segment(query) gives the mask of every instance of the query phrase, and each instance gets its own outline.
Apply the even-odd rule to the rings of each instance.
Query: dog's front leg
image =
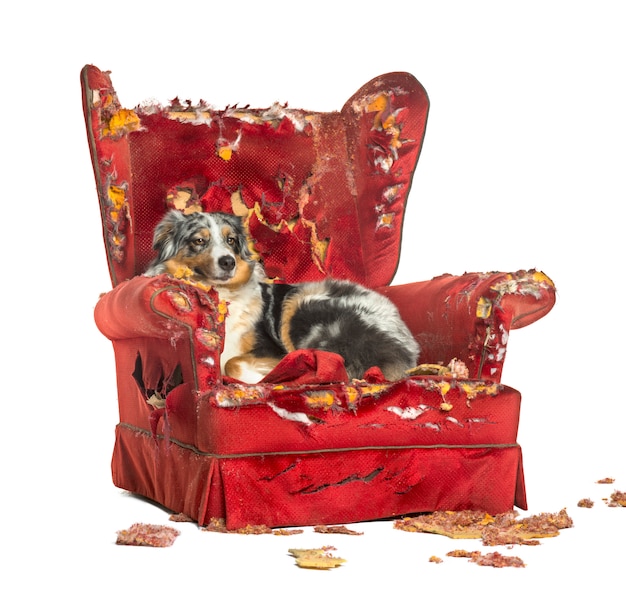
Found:
[[[273,370],[280,360],[272,357],[258,357],[248,353],[238,356],[233,357],[226,362],[224,369],[226,375],[235,379],[248,383],[257,383]]]

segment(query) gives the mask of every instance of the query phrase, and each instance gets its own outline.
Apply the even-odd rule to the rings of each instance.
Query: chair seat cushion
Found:
[[[230,530],[260,523],[270,527],[363,521],[437,509],[453,510],[478,509],[494,514],[517,507],[526,508],[521,448],[515,443],[520,401],[519,393],[505,386],[487,387],[480,393],[470,390],[477,387],[424,378],[410,378],[394,384],[369,384],[301,386],[225,386],[195,399],[195,408],[188,408],[189,392],[168,402],[168,409],[148,428],[121,422],[117,427],[112,476],[116,485],[158,501],[173,510],[184,513],[203,525],[222,517]],[[197,415],[196,429],[189,433],[189,421],[192,414]]]

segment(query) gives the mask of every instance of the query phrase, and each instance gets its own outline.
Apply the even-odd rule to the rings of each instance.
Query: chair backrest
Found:
[[[185,211],[225,211],[243,216],[269,276],[289,282],[321,279],[327,276],[347,278],[371,287],[389,285],[397,269],[405,205],[425,132],[429,103],[425,90],[413,76],[403,72],[387,73],[368,82],[346,102],[340,112],[318,112],[294,109],[278,104],[265,109],[230,107],[217,111],[201,100],[196,107],[173,100],[169,106],[141,106],[134,109],[122,108],[108,73],[88,64],[81,72],[84,114],[101,209],[106,251],[113,285],[143,272],[153,257],[152,238],[154,227],[169,207]]]

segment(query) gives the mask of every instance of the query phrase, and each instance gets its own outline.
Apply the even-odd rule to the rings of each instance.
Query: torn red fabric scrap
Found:
[[[135,523],[129,529],[118,531],[117,536],[116,544],[121,545],[161,547],[168,547],[174,544],[175,540],[181,533],[177,530],[168,526],[140,523]]]

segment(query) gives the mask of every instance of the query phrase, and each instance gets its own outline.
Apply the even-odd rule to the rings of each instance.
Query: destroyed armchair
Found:
[[[231,529],[253,524],[273,526],[355,522],[423,511],[477,509],[495,513],[526,505],[521,448],[516,441],[521,399],[519,392],[500,383],[510,330],[526,326],[545,315],[555,303],[555,286],[544,273],[534,270],[443,275],[426,282],[390,286],[399,258],[405,206],[425,132],[429,103],[424,87],[409,73],[390,73],[370,80],[337,111],[322,113],[276,105],[263,109],[233,106],[217,110],[202,100],[196,104],[175,99],[167,106],[122,107],[107,72],[86,65],[81,74],[85,118],[102,219],[105,247],[113,288],[98,301],[94,314],[98,327],[112,343],[116,361],[119,414],[112,464],[113,483],[205,524],[218,517]],[[151,235],[157,222],[171,207],[183,211],[227,211],[243,217],[269,276],[285,283],[343,277],[376,289],[394,301],[422,348],[421,362],[443,364],[459,358],[470,373],[415,374],[396,382],[386,382],[374,366],[364,380],[342,381],[334,358],[313,349],[292,354],[272,383],[246,384],[227,379],[220,372],[220,353],[227,307],[212,290],[164,275],[151,278],[141,276],[153,256]]]

